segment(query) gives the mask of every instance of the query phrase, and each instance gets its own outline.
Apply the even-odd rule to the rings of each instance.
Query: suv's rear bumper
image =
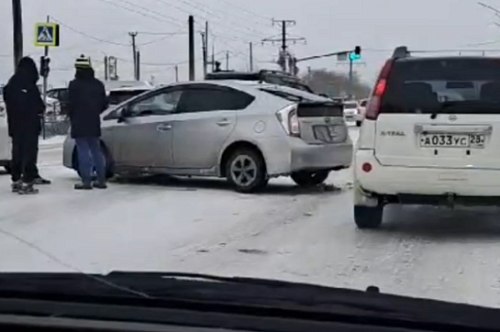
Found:
[[[463,169],[429,168],[420,168],[389,166],[382,166],[373,155],[373,151],[369,150],[358,150],[355,155],[354,164],[354,174],[356,185],[362,190],[368,193],[383,195],[419,195],[440,196],[453,194],[459,196],[471,197],[478,196],[500,196],[500,170]],[[362,170],[362,165],[369,162],[372,166],[372,170],[367,173]]]

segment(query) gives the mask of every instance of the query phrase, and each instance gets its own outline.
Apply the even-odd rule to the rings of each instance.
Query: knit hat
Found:
[[[75,67],[76,68],[92,68],[91,61],[89,57],[86,57],[82,54],[77,60],[76,58]]]

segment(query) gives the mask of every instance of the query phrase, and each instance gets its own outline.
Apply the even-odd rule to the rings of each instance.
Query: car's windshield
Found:
[[[377,285],[383,293],[500,308],[500,110],[500,0],[378,0],[329,1],[155,0],[0,0],[0,95],[0,165],[0,301],[2,292],[2,272],[63,272],[108,274],[113,271],[181,272],[274,279],[361,290]],[[274,304],[284,305],[288,290],[284,287],[274,293]],[[303,294],[301,304],[319,303],[323,300]],[[230,311],[227,297],[217,307]],[[214,295],[193,287],[192,291],[207,297]]]
[[[388,86],[388,91],[383,101],[384,106],[383,111],[387,113],[396,112],[432,112],[437,109],[443,111],[480,113],[485,111],[485,107],[481,107],[481,103],[487,106],[498,104],[498,111],[500,114],[500,97],[498,93],[500,85],[500,63],[498,59],[488,58],[467,58],[453,57],[455,58],[415,59],[397,61],[394,66]],[[463,103],[471,105],[473,101],[476,107],[462,108],[443,108],[442,105],[455,105],[459,106]],[[490,111],[491,107],[486,107]]]

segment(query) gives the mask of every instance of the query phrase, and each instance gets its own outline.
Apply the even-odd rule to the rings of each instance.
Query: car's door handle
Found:
[[[226,126],[231,124],[231,122],[227,119],[225,118],[223,119],[218,122],[217,121],[217,125],[222,126]]]
[[[156,128],[156,130],[161,132],[170,130],[172,129],[172,125],[167,123],[165,124],[159,124]]]

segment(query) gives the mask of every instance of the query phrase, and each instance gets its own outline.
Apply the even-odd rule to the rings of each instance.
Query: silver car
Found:
[[[290,176],[299,186],[311,186],[324,183],[330,171],[350,168],[353,147],[343,116],[342,105],[320,96],[290,88],[281,86],[232,81],[200,81],[174,84],[149,91],[126,101],[116,108],[105,111],[102,116],[102,147],[109,175],[166,174],[184,176],[203,176],[224,177],[240,192],[254,192],[265,187],[271,177]],[[78,169],[78,164],[74,141],[68,136],[64,144],[63,163],[67,168]]]

